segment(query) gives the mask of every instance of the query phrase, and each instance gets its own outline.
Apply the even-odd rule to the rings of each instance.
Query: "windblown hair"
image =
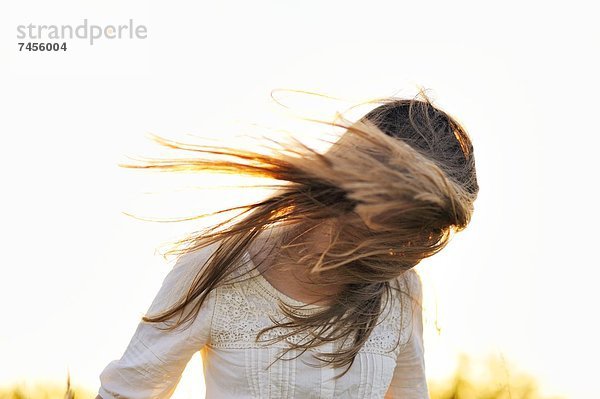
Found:
[[[453,233],[465,229],[469,223],[478,191],[472,144],[464,128],[451,116],[433,105],[422,91],[413,99],[389,98],[377,101],[378,106],[355,123],[342,119],[332,125],[346,129],[341,138],[322,154],[297,140],[272,146],[268,153],[237,148],[180,143],[154,136],[157,142],[170,148],[194,152],[192,158],[147,160],[135,165],[120,165],[131,168],[147,168],[173,172],[182,171],[214,172],[271,178],[276,182],[277,192],[258,202],[217,212],[240,211],[236,216],[178,241],[171,253],[182,255],[218,242],[218,246],[192,281],[188,293],[175,304],[159,314],[143,316],[145,322],[164,322],[169,330],[193,321],[210,292],[220,285],[231,283],[233,274],[239,267],[243,254],[260,232],[284,222],[295,229],[291,239],[279,244],[277,257],[291,263],[308,265],[324,284],[335,282],[344,288],[330,295],[328,305],[305,315],[300,308],[283,302],[278,304],[290,321],[282,322],[273,320],[274,325],[261,331],[256,341],[269,330],[282,327],[287,332],[274,339],[276,343],[299,333],[308,333],[309,339],[304,342],[289,342],[289,349],[301,349],[301,354],[326,342],[340,340],[353,342],[349,348],[335,353],[323,353],[319,359],[334,367],[348,366],[339,378],[349,370],[358,352],[378,322],[384,298],[389,299],[392,280],[445,247]],[[335,231],[323,253],[310,253],[300,256],[304,233],[326,221],[334,221]]]

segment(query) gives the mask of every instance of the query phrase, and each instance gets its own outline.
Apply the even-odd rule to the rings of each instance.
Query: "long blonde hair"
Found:
[[[170,253],[182,255],[216,243],[220,243],[192,281],[188,292],[177,303],[160,313],[142,317],[145,322],[164,322],[169,330],[193,321],[209,293],[220,285],[229,283],[244,254],[262,230],[284,222],[297,227],[291,241],[282,243],[278,256],[308,265],[321,281],[338,283],[344,288],[330,295],[331,304],[305,315],[291,304],[279,303],[289,321],[279,322],[261,331],[257,339],[271,329],[282,327],[288,331],[273,340],[280,341],[298,333],[309,332],[312,338],[304,342],[290,343],[289,349],[300,349],[302,353],[325,342],[351,339],[352,346],[336,353],[322,353],[320,360],[335,367],[347,367],[340,377],[350,369],[356,355],[376,325],[381,313],[383,297],[389,298],[391,281],[446,246],[453,233],[464,229],[469,224],[478,190],[472,144],[464,128],[451,116],[433,105],[422,91],[413,99],[387,98],[376,102],[381,104],[355,123],[344,120],[333,124],[347,130],[328,152],[321,153],[296,140],[269,148],[269,153],[238,148],[181,143],[155,136],[155,140],[166,147],[193,152],[194,157],[183,159],[148,159],[123,167],[157,169],[164,171],[188,171],[229,173],[271,178],[280,185],[278,191],[264,200],[239,208],[226,209],[220,212],[241,211],[234,217],[186,237],[176,243]],[[298,259],[297,247],[302,245],[302,231],[308,231],[326,220],[334,220],[336,230],[323,253],[310,253]]]

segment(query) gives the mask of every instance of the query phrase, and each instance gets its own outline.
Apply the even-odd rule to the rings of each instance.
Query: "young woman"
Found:
[[[99,398],[170,398],[190,357],[199,350],[203,359],[207,398],[428,398],[424,361],[420,280],[412,268],[422,260],[442,250],[454,232],[462,230],[469,224],[478,190],[472,144],[464,128],[454,118],[438,108],[422,93],[414,99],[389,98],[355,123],[339,123],[346,133],[323,154],[297,141],[271,147],[269,154],[241,149],[182,144],[157,138],[162,145],[194,153],[192,158],[148,161],[128,167],[233,173],[272,178],[276,182],[274,195],[246,207],[237,216],[178,242],[178,259],[137,329],[122,357],[108,364],[100,376]]]

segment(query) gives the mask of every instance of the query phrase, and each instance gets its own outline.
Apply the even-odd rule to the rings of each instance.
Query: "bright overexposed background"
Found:
[[[311,127],[294,120],[295,116],[325,116],[350,104],[388,95],[411,96],[424,86],[436,104],[457,117],[469,131],[475,147],[480,191],[472,224],[441,253],[419,265],[425,287],[425,334],[428,377],[441,380],[453,372],[459,354],[502,357],[511,368],[534,375],[544,394],[584,399],[597,397],[598,313],[600,272],[594,251],[597,221],[598,65],[599,28],[593,11],[582,2],[429,2],[255,1],[249,2],[65,1],[12,1],[1,4],[0,125],[1,220],[0,331],[0,384],[36,380],[64,381],[69,370],[73,381],[95,390],[104,365],[120,356],[171,265],[155,249],[199,225],[142,222],[122,213],[161,218],[187,216],[253,199],[259,192],[186,188],[222,183],[222,179],[206,176],[182,178],[126,170],[116,166],[128,156],[162,154],[144,136],[149,132],[179,139],[191,134],[235,144],[236,134],[270,128],[295,129],[300,136]],[[15,28],[20,24],[78,24],[85,18],[100,24],[120,23],[131,18],[148,27],[147,40],[75,45],[64,54],[28,54],[16,52]],[[192,359],[176,395],[180,399],[203,394],[200,358]],[[337,97],[339,102],[287,94],[294,113],[276,104],[269,95],[276,87],[312,91]]]

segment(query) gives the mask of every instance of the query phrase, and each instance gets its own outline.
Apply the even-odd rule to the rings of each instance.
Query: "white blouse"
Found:
[[[277,305],[277,298],[295,306],[304,304],[287,296],[270,284],[258,271],[254,270],[236,282],[220,286],[209,294],[197,317],[187,330],[163,331],[156,327],[162,324],[140,322],[122,357],[109,363],[101,373],[99,394],[103,399],[122,398],[169,398],[173,393],[189,360],[195,352],[201,351],[207,398],[384,398],[429,399],[425,377],[422,334],[421,285],[417,274],[411,270],[393,282],[405,292],[409,292],[414,299],[393,290],[393,300],[387,304],[378,324],[357,355],[348,373],[336,381],[331,378],[346,368],[310,367],[321,362],[312,355],[316,351],[326,353],[338,348],[338,344],[329,343],[308,351],[293,360],[284,360],[297,356],[301,351],[293,349],[269,367],[286,344],[285,340],[268,346],[254,341],[257,333],[264,328],[273,324],[269,318],[286,318]],[[189,286],[194,275],[218,244],[214,244],[181,257],[166,277],[147,313],[153,313],[176,300]],[[250,270],[254,266],[246,251],[241,271]],[[279,327],[261,337],[261,341],[281,333]],[[319,309],[318,305],[306,305],[306,313]],[[295,336],[288,340],[299,340],[303,337]],[[394,349],[399,338],[401,343]]]

